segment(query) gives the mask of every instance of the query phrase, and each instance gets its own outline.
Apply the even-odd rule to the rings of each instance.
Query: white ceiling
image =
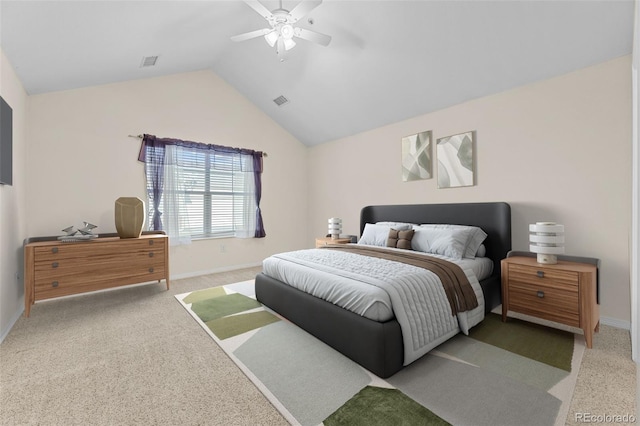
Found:
[[[263,38],[235,43],[229,37],[267,26],[265,20],[242,1],[0,1],[0,43],[29,95],[210,68],[307,146],[330,141],[477,98],[616,58],[632,52],[633,1],[536,0],[452,1],[326,1],[308,15],[315,22],[300,21],[300,26],[333,36],[330,46],[324,48],[301,39],[282,64]],[[143,56],[160,55],[154,68],[140,68]],[[290,102],[279,108],[272,100],[283,94]],[[284,0],[283,7],[290,10],[299,2]],[[263,4],[272,11],[279,3],[265,0]]]

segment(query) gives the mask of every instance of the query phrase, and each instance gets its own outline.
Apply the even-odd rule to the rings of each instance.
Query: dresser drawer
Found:
[[[34,248],[34,256],[36,262],[57,261],[64,259],[71,259],[78,260],[89,257],[106,256],[112,256],[115,254],[122,254],[144,252],[151,251],[164,253],[164,241],[157,239],[110,239],[110,241],[102,241],[98,240],[75,243],[60,243],[53,245]]]
[[[509,274],[510,280],[538,285],[558,287],[566,288],[567,290],[574,289],[578,290],[579,278],[578,273],[570,271],[557,270],[514,264],[509,264]]]
[[[54,280],[70,279],[76,281],[91,280],[96,277],[117,279],[123,276],[130,275],[141,275],[149,272],[151,268],[155,273],[159,267],[164,267],[164,257],[159,255],[149,257],[149,253],[141,253],[133,255],[128,255],[125,257],[115,255],[111,256],[103,256],[99,258],[92,258],[84,262],[79,262],[72,259],[64,259],[58,262],[44,262],[36,263],[34,267],[34,280],[36,287],[44,282],[50,282]]]
[[[57,277],[45,277],[35,282],[34,291],[36,300],[52,298],[115,287],[122,285],[160,280],[166,278],[166,273],[164,264],[159,264],[145,269],[138,268],[134,270],[127,269],[111,271],[109,274],[89,273],[79,275],[75,274]]]

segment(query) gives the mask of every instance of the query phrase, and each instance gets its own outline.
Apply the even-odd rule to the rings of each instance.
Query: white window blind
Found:
[[[218,237],[253,237],[255,233],[256,211],[255,188],[252,157],[238,153],[222,153],[180,146],[168,145],[165,150],[164,169],[164,186],[159,205],[163,227],[174,240],[173,244],[187,243],[192,239]],[[154,199],[152,191],[148,191],[149,198],[148,224],[152,223]],[[153,171],[147,168],[147,174]],[[151,177],[147,176],[148,183]]]

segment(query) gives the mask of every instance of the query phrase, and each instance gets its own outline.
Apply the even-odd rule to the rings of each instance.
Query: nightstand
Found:
[[[330,237],[319,237],[321,238],[316,238],[316,248],[327,245],[332,244],[347,244],[351,242],[351,238],[343,238],[333,239]]]
[[[515,256],[501,260],[502,288],[502,320],[506,322],[508,310],[515,312],[583,329],[587,347],[592,348],[593,333],[599,331],[599,306],[597,302],[597,267],[591,264],[558,260],[558,264],[538,264],[535,257],[523,257]]]

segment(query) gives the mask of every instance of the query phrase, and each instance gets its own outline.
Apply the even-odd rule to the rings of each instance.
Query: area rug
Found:
[[[459,334],[389,378],[381,379],[256,301],[253,280],[177,295],[177,299],[193,317],[292,425],[489,425],[564,425],[584,350],[583,336],[514,319],[503,323],[498,315],[491,314],[467,336]]]

